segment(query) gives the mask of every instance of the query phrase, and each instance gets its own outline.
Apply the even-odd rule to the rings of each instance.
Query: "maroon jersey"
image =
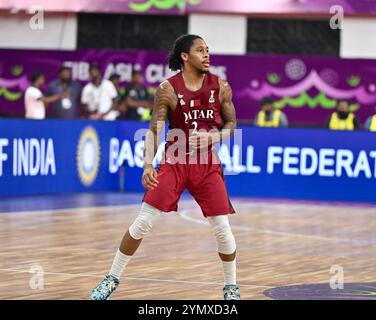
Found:
[[[191,91],[185,87],[184,78],[183,80],[182,72],[179,73],[168,79],[174,90],[178,98],[178,101],[175,110],[169,115],[170,129],[180,129],[184,131],[188,141],[189,134],[193,134],[199,130],[209,131],[214,129],[217,130],[222,130],[223,122],[221,115],[221,105],[219,99],[219,90],[220,90],[218,77],[211,73],[206,73],[201,89],[195,91]]]
[[[218,77],[210,73],[206,73],[201,89],[195,91],[191,91],[186,88],[183,79],[182,72],[179,73],[168,79],[178,97],[178,102],[176,107],[170,118],[170,129],[177,128],[184,130],[197,130],[204,129],[208,131],[212,129],[216,129],[220,130],[222,128],[221,105],[219,99],[219,81]]]
[[[159,183],[157,187],[146,192],[143,201],[163,212],[177,211],[179,200],[183,191],[187,189],[200,206],[204,216],[212,216],[235,213],[234,209],[229,201],[221,166],[214,152],[202,152],[183,154],[183,159],[179,157],[176,163],[171,162],[175,156],[175,150],[172,155],[168,154],[167,149],[175,142],[167,142],[166,147],[166,161],[161,164],[157,171]],[[219,86],[218,77],[210,73],[206,74],[201,89],[194,92],[186,89],[181,72],[169,79],[178,97],[178,102],[174,111],[169,114],[170,129],[180,129],[184,131],[187,138],[189,133],[193,134],[195,130],[204,129],[208,131],[212,129],[221,130],[223,125],[221,114],[221,105],[219,99]],[[199,153],[200,157],[197,162],[192,163],[191,159]],[[180,161],[189,159],[187,163]]]

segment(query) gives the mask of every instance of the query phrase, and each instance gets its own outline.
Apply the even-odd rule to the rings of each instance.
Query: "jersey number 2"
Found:
[[[197,125],[198,127],[197,121],[193,121],[192,124],[194,128],[193,127],[192,135],[197,133]]]

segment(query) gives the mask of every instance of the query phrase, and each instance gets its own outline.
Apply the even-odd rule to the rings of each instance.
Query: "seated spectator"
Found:
[[[91,81],[84,87],[82,92],[81,101],[84,110],[90,119],[114,120],[118,117],[119,113],[116,109],[117,107],[117,101],[118,93],[113,83],[106,79],[102,79],[98,64],[91,64],[89,69],[90,77]]]
[[[261,109],[258,113],[254,122],[255,125],[261,127],[288,127],[288,121],[286,115],[280,110],[275,108],[273,99],[270,97],[265,97],[260,100]]]
[[[71,119],[80,118],[80,99],[81,87],[78,81],[72,81],[72,73],[70,68],[66,66],[61,66],[59,70],[59,78],[49,83],[48,88],[46,95],[49,96],[53,96],[68,90],[70,94],[65,98],[52,103],[48,110],[47,114],[48,118]]]
[[[327,121],[327,128],[334,130],[355,130],[359,129],[359,122],[354,113],[350,112],[349,103],[346,99],[338,100],[337,107],[337,111],[333,112]]]
[[[367,118],[367,119],[365,123],[365,129],[370,130],[368,131],[376,132],[376,106],[374,106],[374,111],[375,111],[373,115]]]
[[[131,120],[140,120],[147,121],[151,119],[151,114],[153,103],[154,96],[149,92],[148,88],[143,85],[143,78],[140,70],[134,70],[132,73],[132,79],[131,86],[127,89],[126,96],[126,104],[127,108],[126,119]]]
[[[25,94],[24,100],[25,104],[25,118],[30,119],[45,119],[46,115],[46,109],[48,105],[68,97],[70,93],[66,90],[60,93],[47,97],[43,95],[41,89],[45,82],[45,78],[43,73],[39,72],[32,73],[31,79],[32,85],[26,89]]]

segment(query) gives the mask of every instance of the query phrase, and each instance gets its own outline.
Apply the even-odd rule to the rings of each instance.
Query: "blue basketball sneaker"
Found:
[[[225,287],[223,289],[224,296],[224,300],[240,300],[240,290],[238,286],[236,285],[225,285]]]
[[[119,280],[115,277],[111,275],[106,275],[102,280],[97,287],[93,289],[93,290],[90,294],[90,298],[93,300],[109,300],[109,298],[112,292],[115,291],[119,284]]]

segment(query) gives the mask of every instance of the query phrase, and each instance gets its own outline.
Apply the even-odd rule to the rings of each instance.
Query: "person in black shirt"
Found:
[[[53,102],[47,111],[47,118],[70,119],[79,119],[81,111],[80,107],[80,103],[81,87],[78,81],[72,80],[72,72],[70,68],[64,65],[59,68],[59,78],[49,83],[47,93],[46,95],[50,97],[60,94],[65,91],[69,92],[68,96],[62,99]]]

